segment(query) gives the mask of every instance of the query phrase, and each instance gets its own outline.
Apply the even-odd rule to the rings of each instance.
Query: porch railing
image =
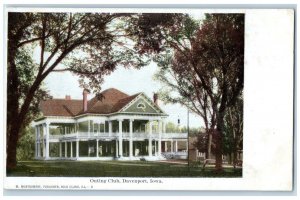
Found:
[[[119,133],[117,132],[110,133],[108,132],[97,133],[93,132],[77,132],[75,133],[68,134],[62,135],[50,135],[49,138],[52,139],[75,138],[115,138],[119,136]],[[162,139],[183,139],[187,138],[187,133],[162,133],[161,136]],[[149,137],[149,133],[141,132],[133,132],[132,135],[133,138],[142,139],[148,139]],[[130,133],[128,132],[124,132],[123,131],[122,136],[125,139],[129,139],[130,137]],[[150,136],[154,139],[158,139],[159,137],[159,133],[152,133],[152,136]]]

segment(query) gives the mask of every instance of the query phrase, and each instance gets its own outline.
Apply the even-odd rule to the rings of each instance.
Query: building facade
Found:
[[[47,160],[56,159],[87,160],[137,160],[141,159],[150,160],[158,160],[165,159],[166,154],[179,152],[183,155],[187,155],[187,133],[166,133],[166,119],[168,115],[157,105],[157,97],[155,94],[152,100],[143,93],[139,93],[131,96],[124,93],[116,89],[112,88],[104,91],[99,95],[89,100],[88,99],[89,91],[84,89],[82,100],[72,100],[69,95],[64,99],[52,99],[44,101],[39,105],[43,116],[34,121],[35,133],[36,138],[35,143],[35,158]]]

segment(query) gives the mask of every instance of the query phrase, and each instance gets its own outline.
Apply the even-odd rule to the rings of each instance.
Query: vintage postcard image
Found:
[[[268,24],[269,16],[283,17],[282,23],[288,23],[287,29],[283,31],[288,45],[293,43],[293,10],[259,12],[243,10],[202,10],[198,9],[182,10],[128,9],[63,9],[29,9],[7,8],[6,13],[7,50],[6,55],[6,126],[5,130],[6,154],[5,176],[4,184],[6,189],[66,189],[70,190],[101,189],[187,189],[191,190],[212,189],[278,189],[289,190],[291,186],[291,168],[283,183],[272,187],[262,185],[257,188],[255,184],[255,175],[260,179],[260,174],[255,172],[256,167],[267,166],[262,162],[254,163],[261,156],[254,157],[249,146],[255,149],[256,142],[258,146],[264,142],[260,138],[253,143],[253,138],[261,133],[244,128],[255,116],[246,108],[245,101],[249,103],[255,94],[250,94],[253,77],[247,80],[247,68],[250,75],[258,66],[252,67],[250,58],[251,42],[246,38],[254,35],[249,24],[257,23],[251,16],[257,16]],[[292,151],[292,132],[289,132],[286,152],[289,156]],[[287,46],[288,62],[292,57],[293,49]],[[290,157],[283,167],[290,168],[293,162]],[[291,64],[287,70],[292,70]]]

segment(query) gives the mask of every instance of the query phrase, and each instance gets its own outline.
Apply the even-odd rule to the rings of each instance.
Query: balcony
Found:
[[[119,133],[117,132],[110,133],[106,132],[101,133],[87,132],[75,132],[77,133],[73,133],[62,135],[51,135],[50,134],[49,139],[53,140],[70,139],[114,139],[119,137]],[[187,133],[162,133],[161,135],[161,139],[187,139]],[[149,139],[149,133],[141,132],[134,132],[132,133],[132,137],[135,141],[135,139],[140,140]],[[122,134],[122,138],[126,140],[126,139],[130,139],[130,133],[128,132],[123,132]],[[158,133],[152,133],[151,139],[159,139],[160,134]]]

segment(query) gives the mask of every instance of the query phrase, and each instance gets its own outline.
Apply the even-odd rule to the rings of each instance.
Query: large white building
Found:
[[[34,123],[36,134],[36,144],[35,158],[48,160],[53,159],[94,160],[110,160],[114,159],[123,160],[137,160],[142,158],[146,160],[157,160],[164,159],[167,152],[177,152],[181,151],[183,156],[187,149],[187,133],[166,133],[166,119],[168,115],[157,105],[157,97],[155,94],[152,100],[143,93],[139,93],[131,96],[124,93],[116,89],[111,88],[104,91],[100,95],[88,100],[89,90],[83,90],[83,99],[79,100],[73,100],[69,95],[64,99],[52,99],[41,102],[40,109],[43,116],[35,120]],[[181,149],[178,148],[180,142]]]

